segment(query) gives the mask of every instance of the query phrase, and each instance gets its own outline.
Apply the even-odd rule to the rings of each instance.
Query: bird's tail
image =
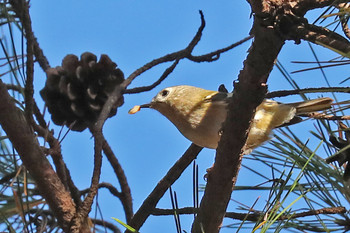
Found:
[[[328,97],[323,97],[325,98],[321,98],[310,100],[299,102],[287,104],[296,108],[296,115],[298,115],[310,113],[312,112],[325,110],[331,108],[331,105],[333,101],[334,100]]]

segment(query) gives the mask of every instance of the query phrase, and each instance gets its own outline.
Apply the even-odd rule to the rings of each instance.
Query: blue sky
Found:
[[[246,1],[216,1],[204,0],[186,1],[182,0],[146,1],[123,0],[117,1],[51,1],[37,0],[31,2],[31,13],[33,29],[40,45],[52,66],[60,65],[64,56],[68,54],[80,55],[87,50],[98,55],[107,54],[120,67],[126,76],[149,61],[175,51],[185,48],[196,32],[200,24],[199,10],[203,11],[207,23],[202,38],[195,50],[195,54],[207,53],[231,44],[247,36],[251,27],[250,8]],[[106,122],[104,132],[106,137],[125,170],[131,188],[136,210],[169,168],[189,146],[190,142],[181,135],[174,126],[156,111],[145,109],[134,115],[128,115],[128,110],[135,105],[149,102],[154,95],[164,87],[185,84],[215,90],[222,83],[231,91],[232,81],[236,79],[247,53],[250,41],[222,55],[219,61],[211,63],[195,63],[185,60],[181,62],[173,73],[159,86],[150,92],[125,96],[125,104],[118,110],[118,114]],[[93,140],[87,130],[82,133],[70,132],[62,144],[64,158],[78,187],[82,189],[90,185],[93,162]],[[313,60],[312,55],[305,43],[297,47],[291,42],[287,42],[278,59],[291,71],[303,68],[299,65],[291,64],[290,60]],[[178,193],[179,207],[192,206],[192,171],[189,167],[172,188]],[[125,219],[120,202],[104,190],[99,193],[99,203],[104,219],[112,221],[110,217]],[[150,217],[140,232],[176,232],[172,217]],[[151,84],[159,77],[169,64],[165,64],[153,69],[140,76],[132,83],[131,88]],[[326,85],[317,71],[292,76],[304,87]],[[204,184],[203,176],[206,169],[211,166],[214,159],[215,150],[204,149],[198,158],[200,183]],[[274,69],[269,80],[269,90],[291,89],[290,85],[286,82],[278,71]],[[45,75],[36,67],[35,79],[36,99],[42,108],[43,104],[38,92],[44,87]],[[101,181],[117,184],[109,164],[103,163]],[[232,197],[250,206],[260,194],[256,193],[241,195],[235,192]],[[238,184],[256,185],[261,181],[251,179],[251,174],[243,168],[239,177]],[[167,193],[157,206],[161,208],[172,208]],[[189,231],[193,217],[182,217],[184,231]],[[320,47],[315,48],[324,61],[330,56],[327,50]],[[300,101],[299,97],[279,99],[279,101]],[[341,74],[332,71],[327,74],[335,77]],[[54,126],[56,136],[60,128]]]

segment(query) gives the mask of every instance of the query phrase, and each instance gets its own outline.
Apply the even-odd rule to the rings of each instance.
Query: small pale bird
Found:
[[[195,144],[204,147],[216,149],[220,138],[220,133],[222,125],[226,118],[228,102],[233,93],[218,92],[191,86],[181,85],[166,88],[160,91],[152,100],[149,104],[138,105],[131,109],[128,113],[133,114],[137,112],[142,108],[151,108],[158,111],[172,122],[183,135]],[[268,140],[272,129],[283,125],[296,123],[302,121],[298,115],[302,115],[307,113],[324,110],[330,108],[333,99],[325,97],[296,103],[283,104],[266,98],[257,108],[252,123],[245,147],[245,153],[250,153],[250,151]]]

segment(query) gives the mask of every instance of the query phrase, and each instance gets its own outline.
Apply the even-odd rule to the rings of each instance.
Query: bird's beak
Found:
[[[146,104],[140,105],[140,108],[151,108],[151,103]]]

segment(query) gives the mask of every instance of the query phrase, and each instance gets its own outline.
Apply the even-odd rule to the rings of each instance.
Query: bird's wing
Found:
[[[210,102],[214,104],[217,103],[223,104],[227,104],[230,97],[232,97],[232,93],[218,92],[213,92],[206,96],[205,95],[204,101],[206,102]]]

